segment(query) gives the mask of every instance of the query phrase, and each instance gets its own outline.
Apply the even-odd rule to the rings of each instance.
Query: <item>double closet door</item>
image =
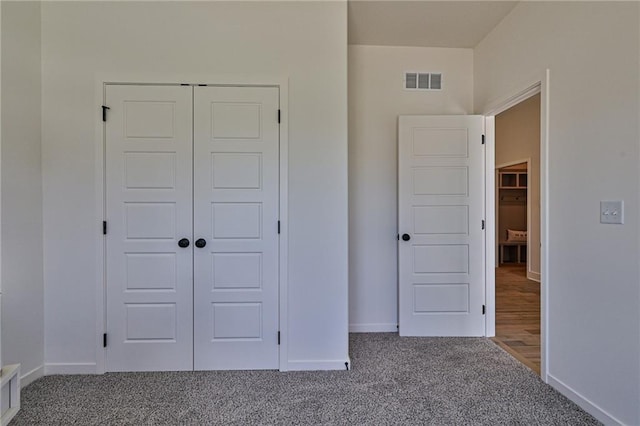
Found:
[[[107,340],[106,353],[107,371],[143,371],[237,369],[278,369],[278,266],[279,160],[278,87],[235,87],[168,85],[107,85],[105,98],[108,111],[105,130],[106,236],[106,260]]]

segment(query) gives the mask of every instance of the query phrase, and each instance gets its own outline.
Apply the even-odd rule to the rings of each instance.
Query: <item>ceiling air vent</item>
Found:
[[[407,72],[405,72],[404,87],[407,90],[442,90],[442,74],[440,73]]]

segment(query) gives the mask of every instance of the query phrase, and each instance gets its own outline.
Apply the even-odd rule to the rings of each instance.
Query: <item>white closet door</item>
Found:
[[[399,213],[399,331],[401,336],[484,336],[484,319],[483,310],[485,289],[484,276],[484,151],[482,143],[483,118],[479,116],[400,116],[399,121]]]
[[[106,125],[106,198],[108,230],[106,241],[107,325],[108,343],[106,351],[108,371],[138,371],[191,370],[193,366],[193,302],[192,273],[193,245],[179,248],[179,241],[184,238],[192,241],[192,87],[108,85],[106,91],[106,101],[110,108]]]
[[[278,369],[278,220],[279,160],[278,89],[274,87],[194,87],[194,240],[202,239],[206,246],[194,249],[194,365],[196,370],[225,369]]]

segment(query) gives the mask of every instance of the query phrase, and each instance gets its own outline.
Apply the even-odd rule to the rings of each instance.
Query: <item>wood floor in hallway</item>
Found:
[[[538,374],[540,374],[540,283],[526,279],[526,265],[510,265],[496,268],[496,336],[492,340]]]

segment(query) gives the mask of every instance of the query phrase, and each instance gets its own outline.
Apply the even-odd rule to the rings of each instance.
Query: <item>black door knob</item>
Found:
[[[405,233],[405,234],[402,235],[402,240],[405,241],[409,241],[411,239],[410,235]]]
[[[188,247],[190,243],[190,241],[186,238],[182,238],[178,243],[179,247],[184,248]]]
[[[197,248],[204,248],[206,245],[206,240],[202,238],[196,240],[195,245]]]

